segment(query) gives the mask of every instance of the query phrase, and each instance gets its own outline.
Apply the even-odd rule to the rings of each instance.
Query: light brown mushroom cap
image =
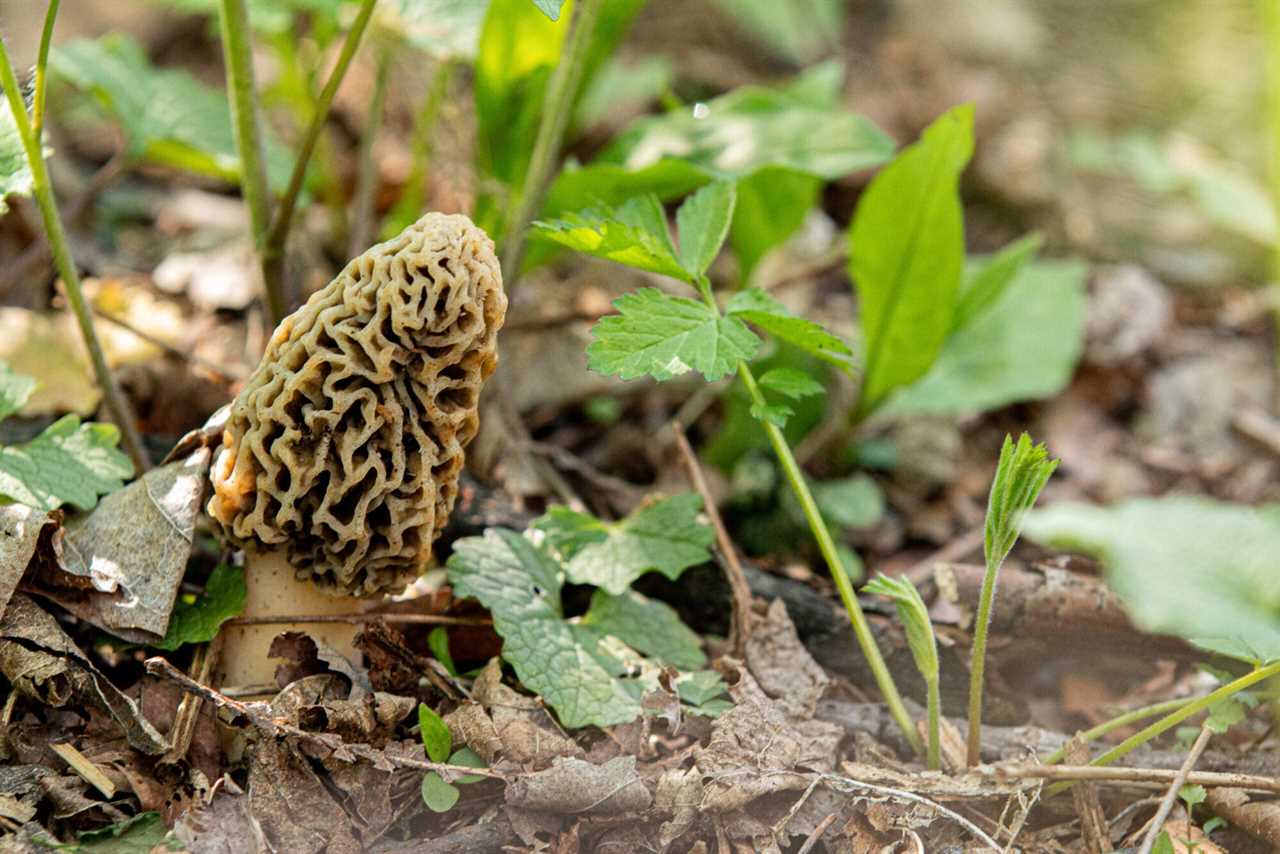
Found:
[[[335,595],[369,595],[402,589],[429,562],[431,547],[454,504],[465,448],[478,430],[478,401],[482,383],[497,366],[496,339],[507,305],[492,240],[465,216],[430,213],[398,235],[357,257],[333,280],[278,326],[258,367],[232,405],[212,474],[214,491],[207,510],[233,542],[263,550],[283,549],[299,579],[309,579]]]

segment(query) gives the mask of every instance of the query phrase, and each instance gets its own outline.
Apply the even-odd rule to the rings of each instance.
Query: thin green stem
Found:
[[[971,656],[968,719],[967,764],[972,767],[980,762],[982,705],[985,669],[985,655],[997,577],[1001,562],[988,562],[981,590],[979,607],[975,622],[975,631]]]
[[[432,150],[432,137],[448,91],[455,66],[454,60],[445,60],[438,65],[433,74],[429,90],[416,116],[411,141],[412,168],[403,192],[389,218],[386,228],[393,227],[396,232],[419,217],[426,202],[429,188],[429,167]]]
[[[1264,51],[1266,134],[1265,148],[1273,208],[1280,217],[1280,0],[1259,0],[1262,23]],[[1280,240],[1272,249],[1272,258],[1270,291],[1272,299],[1275,371],[1277,375],[1274,394],[1280,408]]]
[[[261,264],[268,291],[284,292],[284,246],[301,192],[312,152],[325,126],[334,97],[354,57],[378,0],[364,0],[344,41],[335,65],[326,82],[315,105],[315,110],[302,142],[286,189],[261,245]],[[286,303],[282,295],[280,315],[272,318],[276,322],[283,318]]]
[[[1240,677],[1209,694],[1195,699],[1163,718],[1150,725],[1089,762],[1090,765],[1103,766],[1111,763],[1198,713],[1261,681],[1280,674],[1280,661],[1275,661]],[[1071,783],[1051,786],[1046,793],[1052,795],[1069,788]]]
[[[348,247],[348,255],[353,258],[367,249],[377,231],[375,200],[379,174],[374,157],[374,144],[381,127],[392,57],[390,44],[382,44],[378,52],[375,83],[359,148],[357,179],[353,202],[354,213]]]
[[[927,767],[931,770],[940,770],[941,766],[940,747],[940,722],[941,712],[940,681],[936,675],[927,681],[927,703],[928,725],[927,758]]]
[[[33,138],[40,144],[43,132],[47,83],[47,69],[54,25],[61,0],[49,0],[38,50],[35,72],[33,100],[31,115],[31,125]]]
[[[554,169],[558,161],[567,127],[584,74],[592,36],[604,0],[577,0],[562,56],[551,76],[529,165],[520,191],[508,206],[502,237],[501,265],[508,294],[512,292],[519,278],[519,268],[523,260],[528,226],[540,210]]]
[[[886,665],[839,554],[834,540],[784,435],[777,426],[767,421],[761,421],[771,445],[812,532],[848,614],[855,636],[892,715],[901,728],[907,740],[918,753],[924,753],[924,745],[904,705],[893,678]],[[767,404],[748,365],[739,361],[738,372],[753,402],[761,408]]]
[[[1177,710],[1195,701],[1195,697],[1170,700],[1146,706],[1123,713],[1080,734],[1081,739],[1086,742],[1091,742],[1115,730],[1136,722]],[[1065,746],[1055,751],[1043,760],[1043,764],[1056,764],[1064,760],[1066,750]]]
[[[121,431],[122,443],[140,475],[149,467],[149,461],[136,426],[129,404],[112,375],[96,333],[58,210],[41,145],[34,132],[4,41],[0,38],[0,85],[4,89],[33,178],[33,192],[42,217],[52,258],[65,286],[69,303],[78,324],[108,411]]]
[[[258,99],[252,64],[249,18],[245,0],[221,0],[219,8],[225,70],[233,122],[234,137],[240,164],[240,181],[242,193],[249,211],[251,229],[255,245],[261,255],[269,225],[269,195],[259,115]],[[279,281],[264,277],[264,296],[273,325],[283,317],[285,301]]]

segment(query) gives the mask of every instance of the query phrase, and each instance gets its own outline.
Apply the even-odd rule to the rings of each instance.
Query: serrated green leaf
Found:
[[[444,763],[450,756],[452,748],[452,735],[448,726],[442,717],[424,703],[418,706],[418,716],[421,738],[426,752],[431,761],[438,763]]]
[[[6,95],[0,90],[0,216],[8,210],[6,199],[10,196],[30,196],[33,188],[33,177],[16,123]]]
[[[750,409],[750,413],[753,418],[771,424],[783,429],[795,412],[792,408],[784,404],[768,404],[762,405],[753,402]]]
[[[475,598],[493,614],[495,631],[504,639],[503,658],[510,663],[525,687],[543,697],[566,727],[609,726],[631,721],[641,713],[638,699],[602,665],[597,650],[588,646],[590,639],[563,620],[560,603],[560,567],[547,551],[511,530],[492,529],[482,537],[465,538],[457,542],[447,565],[449,579],[457,596]]]
[[[733,295],[725,309],[730,316],[741,318],[759,327],[772,336],[795,346],[807,353],[846,370],[851,367],[852,351],[846,343],[814,322],[791,315],[781,303],[759,288],[750,288]]]
[[[679,254],[681,267],[695,280],[707,271],[727,237],[736,201],[736,193],[733,183],[725,181],[715,181],[701,188],[686,199],[677,211],[677,226],[680,247]]]
[[[984,529],[984,553],[988,567],[1001,564],[1018,539],[1025,514],[1035,503],[1041,491],[1058,466],[1060,461],[1050,458],[1044,444],[1034,444],[1029,434],[1022,433],[1015,444],[1010,435],[1005,438],[990,491]]]
[[[863,592],[886,596],[893,601],[917,667],[926,682],[936,681],[939,677],[939,665],[936,640],[927,606],[915,586],[907,576],[895,577],[879,575],[863,587]]]
[[[615,523],[604,523],[588,515],[556,507],[533,525],[547,536],[547,545],[565,558],[568,578],[575,583],[596,585],[616,596],[623,594],[634,580],[649,571],[656,571],[675,581],[686,568],[704,563],[710,559],[709,548],[714,540],[714,531],[697,519],[703,505],[701,497],[692,493],[685,493],[652,504]]]
[[[1009,244],[998,252],[986,258],[976,259],[966,265],[952,323],[953,333],[962,328],[994,306],[1023,269],[1034,257],[1044,241],[1038,233],[1032,233]]]
[[[1154,499],[1134,499],[1104,508],[1069,502],[1030,512],[1023,523],[1028,536],[1043,544],[1095,555],[1105,564],[1107,582],[1125,602],[1136,623],[1147,631],[1178,635],[1214,652],[1258,663],[1280,660],[1280,587],[1277,583],[1276,555],[1280,554],[1280,511],[1273,507],[1259,509],[1196,497],[1179,496]]]
[[[0,420],[8,417],[21,409],[30,398],[37,385],[37,380],[31,377],[13,372],[11,368],[4,362],[0,362]]]
[[[558,21],[561,13],[561,9],[564,4],[564,0],[532,0],[535,6],[552,21]]]
[[[239,181],[239,161],[225,92],[204,85],[186,71],[153,67],[140,44],[124,34],[116,33],[94,40],[78,40],[55,46],[50,57],[51,78],[91,97],[94,103],[123,129],[128,153],[134,158],[232,182]],[[269,137],[267,141],[267,164],[272,186],[283,187],[291,168],[291,156]]]
[[[937,358],[951,330],[956,297],[960,285],[964,259],[964,230],[958,182],[973,150],[973,107],[966,105],[952,109],[927,128],[919,141],[906,149],[875,177],[861,198],[849,230],[851,246],[850,273],[858,293],[866,359],[859,409],[864,415],[875,410],[893,390],[923,377]]]
[[[67,503],[83,510],[91,509],[97,502],[98,497],[121,487],[124,480],[133,475],[133,467],[128,457],[118,450],[119,432],[114,425],[98,423],[81,424],[76,416],[68,415],[59,419],[33,440],[22,445],[0,448],[0,496],[40,509],[53,510]]]
[[[603,318],[593,329],[593,340],[587,349],[589,367],[600,373],[632,379],[647,375],[661,381],[693,370],[714,381],[735,370],[739,361],[751,360],[760,341],[737,317],[723,317],[704,303],[670,296],[655,288],[645,288],[625,295],[614,302],[619,314]]]
[[[758,382],[761,387],[766,388],[795,399],[800,399],[808,396],[824,394],[824,386],[809,375],[801,371],[787,368],[776,368],[767,372],[759,378]]]
[[[923,378],[895,394],[885,406],[894,413],[965,414],[996,409],[1017,401],[1044,399],[1054,395],[1069,383],[1083,350],[1087,267],[1078,261],[1036,262],[1024,268],[994,304],[951,334],[937,360]]]
[[[690,275],[677,259],[660,202],[652,194],[631,199],[614,209],[599,209],[567,214],[560,219],[533,223],[539,234],[568,248],[638,269],[689,281]]]
[[[421,787],[421,795],[425,805],[435,813],[446,813],[454,807],[460,798],[460,790],[453,785],[444,781],[438,773],[433,771],[424,775]]]
[[[672,608],[664,603],[628,590],[617,596],[598,589],[593,595],[589,609],[583,619],[583,623],[620,640],[637,651],[683,670],[691,670],[705,666],[706,660],[697,634],[687,627]]]
[[[150,645],[163,650],[175,650],[185,644],[202,643],[213,640],[222,624],[243,612],[247,594],[243,570],[226,564],[220,564],[215,567],[206,583],[204,591],[192,602],[179,601],[173,611],[165,637]]]

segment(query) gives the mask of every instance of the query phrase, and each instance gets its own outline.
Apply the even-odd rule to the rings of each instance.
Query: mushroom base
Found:
[[[275,670],[279,660],[269,658],[270,645],[276,636],[289,631],[304,632],[319,644],[326,645],[354,662],[357,656],[354,639],[360,627],[357,623],[291,621],[258,625],[228,625],[223,628],[223,643],[217,670],[217,684],[224,686],[250,687],[271,686],[274,693]],[[312,582],[297,579],[293,568],[281,550],[266,552],[245,550],[246,606],[242,617],[295,617],[349,615],[362,611],[363,600],[348,596],[332,596],[319,591]]]

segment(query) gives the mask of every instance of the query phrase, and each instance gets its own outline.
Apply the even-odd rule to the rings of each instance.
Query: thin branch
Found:
[[[162,350],[173,357],[186,361],[228,381],[244,380],[249,375],[246,371],[239,369],[230,370],[211,361],[195,355],[172,345],[160,338],[145,331],[126,321],[96,307],[90,306],[95,316],[128,332],[145,342]]]
[[[845,790],[854,789],[869,791],[925,806],[950,819],[960,825],[976,839],[996,851],[1001,851],[1002,847],[994,840],[967,818],[929,799],[908,791],[863,782],[854,779],[831,774],[821,774],[820,778],[833,784],[833,788]]]
[[[172,725],[168,734],[170,745],[169,749],[161,759],[161,764],[171,764],[179,762],[186,758],[195,730],[203,700],[198,693],[189,692],[184,694],[175,713]],[[191,666],[191,675],[195,681],[203,684],[210,681],[220,651],[223,634],[219,633],[212,641],[198,645],[193,656]]]
[[[1083,781],[1121,785],[1158,786],[1162,789],[1174,781],[1179,771],[1167,769],[1147,769],[1118,766],[1017,765],[977,766],[969,771],[998,780],[1015,779],[1031,779],[1072,782]],[[1217,772],[1193,772],[1187,775],[1184,782],[1205,787],[1226,787],[1280,794],[1280,779],[1264,776]]]
[[[672,431],[686,470],[696,490],[703,498],[704,508],[714,527],[726,577],[730,587],[733,610],[731,640],[735,658],[743,658],[752,627],[751,614],[752,593],[734,545],[724,525],[708,486],[700,464],[680,425],[672,424]]]
[[[1189,774],[1206,747],[1212,735],[1212,731],[1206,722],[1201,730],[1164,797],[1151,823],[1150,828],[1137,854],[1151,854],[1163,826],[1176,802],[1179,791],[1185,783]]]
[[[229,626],[327,623],[354,624],[382,621],[390,623],[435,625],[478,626],[491,626],[493,621],[489,618],[470,618],[423,614],[370,613],[365,614],[331,615],[280,615],[231,618],[225,624]]]
[[[0,85],[4,90],[32,173],[33,185],[32,190],[40,210],[51,253],[57,269],[65,284],[69,301],[91,360],[107,411],[120,429],[123,447],[132,460],[138,475],[147,470],[149,462],[129,404],[112,375],[96,333],[55,200],[51,181],[40,144],[34,135],[30,121],[6,47],[0,38]]]

